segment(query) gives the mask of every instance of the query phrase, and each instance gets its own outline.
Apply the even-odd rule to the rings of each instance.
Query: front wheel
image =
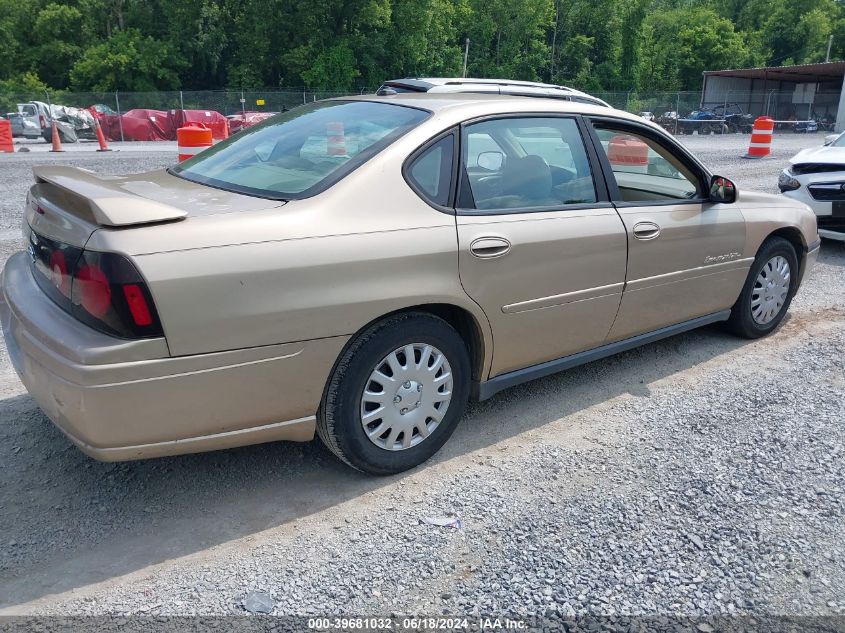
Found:
[[[343,353],[326,388],[317,421],[317,433],[332,452],[349,465],[366,473],[380,475],[394,474],[417,466],[435,454],[450,437],[462,416],[468,399],[470,382],[470,366],[468,349],[462,338],[446,321],[428,313],[406,313],[384,319],[361,333]]]
[[[779,325],[786,313],[797,289],[798,279],[798,262],[797,255],[792,245],[786,239],[775,237],[767,240],[761,247],[749,272],[747,279],[740,295],[733,307],[727,326],[734,333],[745,338],[753,339],[767,335]]]

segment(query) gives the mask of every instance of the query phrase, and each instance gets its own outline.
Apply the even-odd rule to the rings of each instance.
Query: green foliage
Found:
[[[701,80],[701,72],[706,69],[731,68],[741,68],[755,60],[743,35],[736,32],[731,21],[718,15],[711,9],[700,7],[692,9],[682,8],[653,13],[644,20],[637,54],[636,81],[639,90],[672,90],[699,87]]]
[[[307,86],[318,86],[326,89],[343,91],[352,89],[355,80],[360,74],[356,67],[355,57],[351,49],[343,43],[324,49],[318,54],[310,68],[301,74]]]
[[[31,93],[40,94],[47,90],[48,86],[35,74],[31,72],[27,72],[20,75],[4,80],[0,80],[0,92],[9,93],[27,94]]]
[[[283,0],[0,0],[0,89],[8,94],[19,87],[108,91],[234,88],[286,86],[340,91],[375,86],[388,77],[461,75],[465,38],[470,38],[468,75],[543,80],[593,91],[698,90],[704,69],[823,61],[829,36],[834,35],[833,59],[845,57],[845,0],[321,0],[317,2]]]
[[[498,76],[534,80],[539,79],[547,69],[550,49],[545,37],[546,32],[553,23],[553,9],[551,0],[513,0],[491,2],[487,0],[469,0],[470,12],[466,15],[470,22],[464,26],[470,39],[471,54],[468,67],[468,75],[493,77]]]
[[[90,47],[79,61],[75,63],[70,73],[72,85],[75,89],[101,91],[112,90],[135,91],[152,91],[158,89],[174,89],[179,87],[179,79],[176,69],[178,62],[171,53],[169,46],[165,43],[148,36],[143,36],[139,30],[132,28],[114,33],[106,42]]]

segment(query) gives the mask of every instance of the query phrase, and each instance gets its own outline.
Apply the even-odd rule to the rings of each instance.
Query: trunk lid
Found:
[[[85,169],[66,166],[42,166],[34,168],[36,184],[30,189],[25,216],[27,224],[38,234],[77,247],[83,247],[92,233],[99,228],[124,229],[136,226],[181,221],[189,217],[269,208],[282,206],[285,202],[261,199],[216,189],[179,178],[163,170],[127,176],[99,176]]]

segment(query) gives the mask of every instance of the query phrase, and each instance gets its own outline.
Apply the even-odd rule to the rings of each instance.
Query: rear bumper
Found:
[[[204,451],[278,440],[307,441],[314,436],[315,416],[327,377],[347,337],[340,337],[191,356],[169,357],[164,339],[125,341],[96,332],[66,314],[39,290],[32,276],[25,253],[11,256],[3,273],[0,312],[7,349],[20,378],[41,409],[81,450],[99,460],[116,461]]]

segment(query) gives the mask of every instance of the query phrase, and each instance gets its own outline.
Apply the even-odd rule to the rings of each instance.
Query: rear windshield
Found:
[[[274,199],[290,199],[305,198],[329,187],[426,118],[430,113],[424,110],[385,103],[361,101],[332,101],[309,104],[273,117],[212,147],[171,169],[174,174],[192,181],[227,190]]]

